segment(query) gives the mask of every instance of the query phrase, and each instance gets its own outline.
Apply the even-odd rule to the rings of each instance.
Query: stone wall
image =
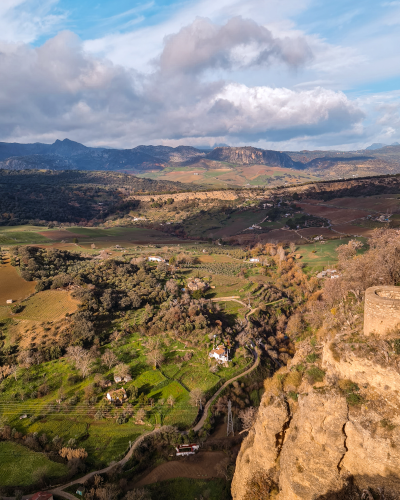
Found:
[[[394,328],[400,324],[400,287],[390,286],[375,286],[367,289],[365,293],[364,324],[364,334],[369,335],[373,333],[381,335]]]

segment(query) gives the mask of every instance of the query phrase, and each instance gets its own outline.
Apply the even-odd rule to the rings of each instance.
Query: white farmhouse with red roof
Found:
[[[227,349],[222,345],[220,345],[216,347],[209,353],[209,357],[214,358],[218,361],[221,362],[227,362],[229,361],[229,357]]]

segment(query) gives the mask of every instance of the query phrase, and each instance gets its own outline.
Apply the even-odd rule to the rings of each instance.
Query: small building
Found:
[[[204,291],[208,289],[209,288],[209,284],[205,282],[198,278],[194,278],[188,282],[187,287],[190,291],[195,291],[199,290]]]
[[[163,257],[157,256],[149,256],[148,259],[148,261],[153,262],[165,262],[165,259],[161,258]]]
[[[82,496],[83,496],[85,492],[85,487],[81,485],[77,487],[76,494]]]
[[[251,258],[250,257],[249,262],[255,263],[259,263],[260,261],[260,259],[258,258]]]
[[[22,414],[23,415],[20,415],[19,419],[22,420],[20,419],[24,419],[28,418],[28,415],[26,414]]]
[[[14,302],[12,301],[14,300],[10,299],[6,301],[6,304],[11,304]]]
[[[114,382],[117,383],[121,383],[122,381],[122,377],[118,376],[114,376]]]
[[[107,400],[113,403],[122,403],[127,399],[127,395],[125,389],[121,388],[116,390],[108,392],[106,396]]]
[[[180,445],[176,447],[176,456],[183,456],[194,455],[199,449],[199,445],[197,444],[189,444],[187,445]]]
[[[217,361],[222,362],[227,362],[229,361],[229,357],[227,349],[222,345],[215,347],[209,354],[210,359],[211,358],[215,358]]]
[[[31,500],[53,500],[53,496],[52,493],[40,491],[40,492],[35,493],[30,499]]]

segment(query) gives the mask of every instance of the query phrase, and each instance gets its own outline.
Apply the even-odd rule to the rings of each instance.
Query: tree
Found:
[[[135,418],[136,422],[143,422],[143,421],[146,416],[146,410],[145,412],[144,408],[140,408],[136,413]]]
[[[67,458],[68,462],[69,461],[73,459],[83,459],[87,458],[88,454],[84,448],[76,449],[65,447],[59,451],[60,456],[63,458]]]
[[[114,376],[124,378],[128,376],[130,376],[130,368],[128,365],[124,364],[120,364],[116,366],[114,370]]]
[[[252,426],[255,420],[257,413],[257,409],[253,407],[249,407],[239,412],[239,418],[241,419],[242,423],[243,430],[249,430]]]
[[[90,351],[83,348],[79,346],[69,346],[67,349],[67,357],[74,363],[76,368],[81,371],[83,378],[86,378],[90,372],[94,359],[93,353]]]
[[[103,364],[106,365],[110,370],[118,361],[118,359],[114,352],[108,349],[104,352],[104,353],[101,358]]]
[[[73,243],[78,244],[79,242],[78,238],[74,237],[76,238],[73,238]]]
[[[154,349],[147,354],[147,359],[148,363],[152,365],[156,368],[161,365],[161,364],[164,360],[165,359],[163,354],[160,349]]]
[[[125,496],[123,500],[151,500],[151,496],[149,491],[144,489],[133,489],[135,490],[128,491]]]
[[[170,395],[167,399],[167,404],[172,408],[175,404],[175,402],[176,400],[174,396]]]
[[[175,280],[171,279],[166,283],[166,290],[170,295],[174,296],[174,297],[178,295],[179,291],[179,289],[178,285]]]
[[[203,392],[200,388],[196,388],[191,391],[189,396],[190,398],[190,404],[193,406],[197,406],[201,409],[203,404],[205,400],[205,396]]]

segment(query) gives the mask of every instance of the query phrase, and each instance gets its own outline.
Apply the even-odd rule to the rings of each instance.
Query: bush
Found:
[[[317,382],[321,382],[324,380],[325,372],[319,368],[315,366],[306,371],[308,379],[308,380],[310,384],[313,384]]]
[[[297,393],[293,391],[289,391],[288,396],[289,397],[292,399],[297,402],[298,400],[298,393]]]
[[[313,354],[309,354],[306,358],[306,361],[309,363],[313,363],[318,360],[318,355],[315,353],[311,353]]]
[[[14,314],[21,312],[24,308],[25,307],[21,304],[17,304],[13,306],[11,306],[11,312]]]

